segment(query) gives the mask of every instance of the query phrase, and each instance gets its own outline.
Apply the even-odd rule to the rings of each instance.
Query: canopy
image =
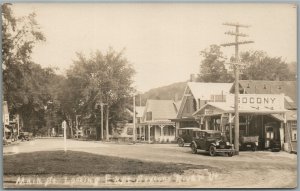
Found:
[[[193,116],[199,115],[208,116],[219,115],[225,113],[235,113],[234,106],[225,102],[209,102],[194,113],[193,112]],[[242,106],[244,107],[239,107],[239,113],[243,113],[268,114],[280,114],[285,113],[289,110],[283,109],[278,109],[270,107],[258,107],[246,106]]]

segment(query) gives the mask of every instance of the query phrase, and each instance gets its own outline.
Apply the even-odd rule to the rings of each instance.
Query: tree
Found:
[[[84,118],[88,119],[91,122],[96,123],[95,126],[99,127],[100,123],[99,104],[104,103],[108,104],[111,121],[110,122],[114,124],[118,121],[124,119],[124,115],[125,109],[131,101],[131,95],[133,91],[132,85],[133,81],[132,78],[135,72],[133,68],[123,56],[123,52],[116,52],[111,48],[104,54],[99,51],[94,53],[88,58],[81,54],[77,53],[77,59],[72,66],[67,72],[67,77],[61,97],[62,108],[66,116],[70,119],[74,119],[76,115],[80,115]],[[100,133],[99,128],[96,128],[97,136]]]
[[[242,79],[247,80],[245,79],[254,80],[272,80],[270,81],[277,80],[295,80],[295,74],[294,74],[290,71],[287,63],[283,61],[281,57],[269,57],[266,52],[260,51],[247,51],[249,52],[245,52],[241,53],[241,62],[244,63],[245,67],[241,76]]]
[[[12,12],[11,5],[6,3],[1,5],[2,11],[2,58],[3,80],[3,93],[4,98],[8,103],[11,114],[17,113],[21,114],[24,124],[25,130],[34,131],[36,127],[40,127],[44,125],[43,112],[43,108],[49,97],[49,93],[44,89],[46,88],[50,78],[54,75],[53,69],[49,68],[43,69],[40,65],[36,64],[31,61],[31,54],[36,43],[45,41],[45,37],[40,30],[35,18],[35,14],[33,13],[27,16],[19,18],[16,18]]]
[[[203,58],[203,60],[201,61],[199,81],[206,82],[232,82],[233,78],[227,71],[225,64],[226,59],[220,49],[220,46],[214,45],[210,45],[210,47],[201,51],[200,54]]]

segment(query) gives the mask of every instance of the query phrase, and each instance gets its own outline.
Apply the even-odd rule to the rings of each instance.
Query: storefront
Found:
[[[268,149],[271,141],[278,141],[282,146],[285,141],[284,134],[284,128],[286,125],[286,109],[284,109],[284,94],[239,94],[239,136],[259,136],[259,149]],[[194,118],[199,122],[202,129],[213,130],[220,130],[232,143],[234,139],[234,112],[235,114],[234,105],[234,95],[228,97],[227,102],[209,102],[193,114]],[[279,120],[273,117],[274,113],[279,116],[284,120]]]

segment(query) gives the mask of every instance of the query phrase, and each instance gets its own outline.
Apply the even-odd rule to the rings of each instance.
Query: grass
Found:
[[[165,173],[182,173],[186,170],[191,169],[211,169],[208,166],[171,163],[149,162],[138,160],[92,154],[90,153],[74,151],[67,151],[66,153],[63,151],[39,151],[41,152],[24,153],[12,155],[5,155],[3,159],[3,163],[4,175],[40,175],[44,174],[65,175],[98,175],[109,174],[113,175],[122,174],[142,174]]]

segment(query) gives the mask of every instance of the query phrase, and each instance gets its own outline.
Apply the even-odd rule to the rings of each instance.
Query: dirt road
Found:
[[[177,187],[216,188],[295,188],[297,185],[297,155],[291,154],[284,152],[271,152],[267,151],[251,152],[240,152],[239,156],[227,157],[220,156],[210,157],[204,152],[197,154],[192,154],[189,147],[179,147],[174,144],[121,144],[67,140],[67,149],[77,151],[82,151],[97,154],[122,157],[150,161],[181,163],[201,165],[207,165],[216,170],[218,176],[211,182],[200,182],[186,183],[172,186]],[[4,155],[6,155],[23,152],[29,152],[51,150],[63,150],[63,139],[37,139],[32,141],[4,147],[3,149]],[[166,185],[160,185],[160,187],[166,187]]]

